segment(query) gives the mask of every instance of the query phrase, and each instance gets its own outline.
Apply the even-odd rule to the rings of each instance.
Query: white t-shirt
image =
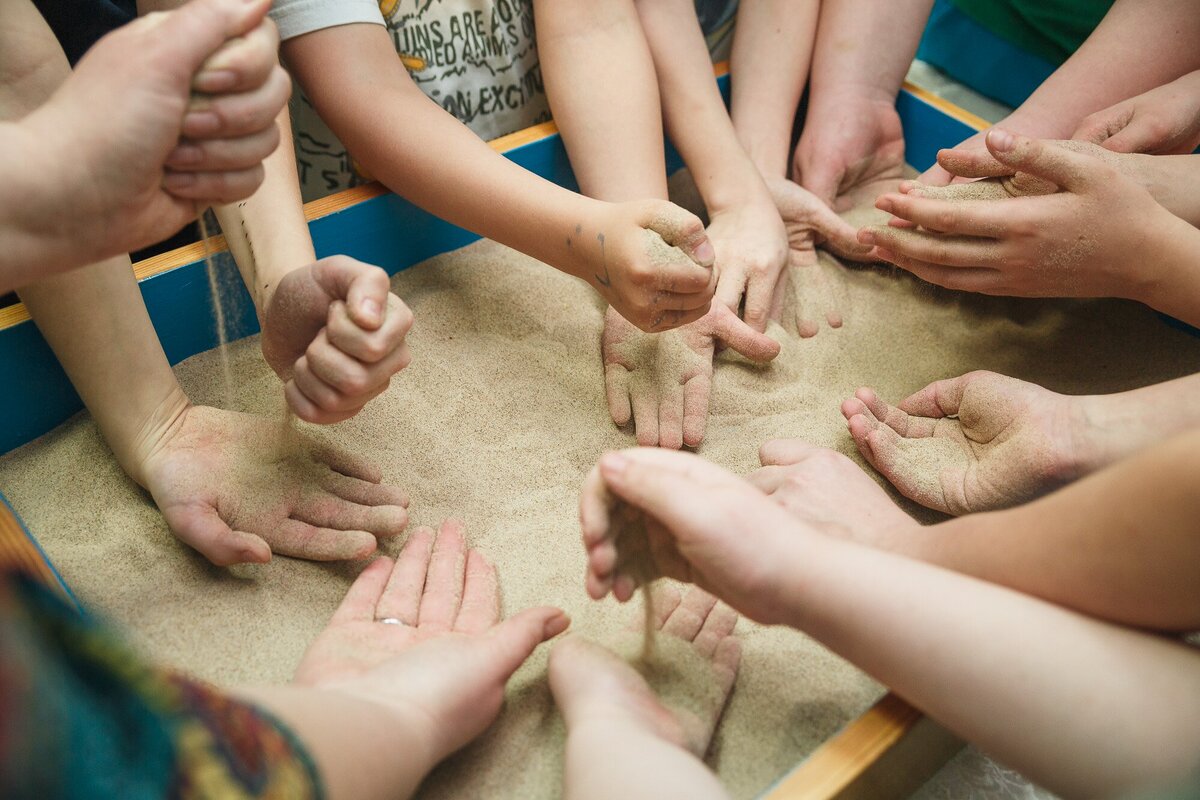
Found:
[[[532,0],[378,0],[282,0],[275,0],[271,13],[284,39],[343,24],[368,23],[386,26],[399,57],[423,92],[486,141],[550,119],[549,105],[544,91],[534,34]],[[291,106],[303,195],[306,201],[361,183],[369,179],[323,122],[307,99],[298,93]]]

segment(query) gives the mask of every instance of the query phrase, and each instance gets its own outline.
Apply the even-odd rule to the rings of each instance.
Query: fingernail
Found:
[[[886,196],[884,196],[877,199],[875,206],[879,210],[891,213],[893,208],[893,203],[891,199]]]
[[[988,141],[993,145],[994,149],[1001,151],[1010,151],[1013,147],[1015,142],[1015,138],[1013,134],[1006,130],[997,128],[993,128],[988,134]]]
[[[715,251],[711,242],[706,239],[694,249],[694,256],[701,266],[710,267],[715,260]]]
[[[875,237],[874,233],[864,228],[858,231],[858,241],[865,245],[875,245]]]
[[[211,69],[199,73],[194,77],[193,85],[196,90],[207,93],[218,93],[226,91],[236,85],[238,74],[234,71],[226,69]]]
[[[359,309],[367,322],[377,324],[381,321],[382,311],[379,302],[371,298],[363,299]]]
[[[629,465],[629,459],[620,453],[613,452],[604,455],[600,461],[600,467],[603,475],[607,478],[620,477],[624,475]]]
[[[191,136],[211,134],[220,128],[220,118],[210,110],[188,112],[183,119],[183,129],[185,134]]]

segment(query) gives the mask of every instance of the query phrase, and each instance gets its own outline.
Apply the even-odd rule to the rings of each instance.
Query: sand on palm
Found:
[[[498,564],[507,611],[553,602],[568,610],[583,633],[605,641],[625,630],[630,614],[611,601],[592,602],[584,592],[585,559],[576,515],[579,487],[601,452],[633,445],[632,431],[615,429],[607,412],[599,347],[603,305],[587,286],[494,243],[482,242],[400,273],[392,286],[417,315],[410,339],[415,361],[354,420],[316,432],[381,463],[386,480],[404,487],[413,499],[410,526],[433,524],[450,515],[466,519],[470,541]],[[770,328],[783,345],[779,358],[760,368],[728,353],[718,356],[708,433],[699,453],[738,473],[756,468],[758,446],[771,437],[798,436],[860,460],[838,408],[862,384],[875,387],[883,398],[903,398],[932,381],[986,368],[1072,393],[1120,391],[1200,370],[1200,340],[1165,325],[1153,312],[1133,303],[974,298],[936,289],[894,269],[835,269],[845,324],[805,340]],[[287,680],[305,647],[329,618],[361,564],[320,564],[277,557],[268,565],[227,570],[213,567],[171,535],[150,500],[122,475],[88,416],[81,414],[43,438],[0,459],[0,485],[83,602],[119,622],[147,654],[205,678],[233,685]],[[744,655],[738,681],[708,759],[735,797],[754,797],[882,695],[882,686],[798,632],[741,623]],[[516,674],[497,727],[437,770],[421,789],[424,797],[558,797],[561,788],[561,731],[545,680],[546,647]],[[230,345],[236,410],[278,414],[279,380],[262,361],[256,337]],[[205,353],[178,365],[182,385],[197,403],[219,403],[222,383],[215,353]]]

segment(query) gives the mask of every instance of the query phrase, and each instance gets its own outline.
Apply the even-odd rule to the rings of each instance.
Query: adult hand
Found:
[[[850,203],[838,199],[858,185],[884,179],[903,177],[905,164],[903,132],[893,97],[868,97],[852,95],[839,97],[819,108],[811,107],[794,155],[793,178],[803,187],[835,210],[844,211]]]
[[[1193,71],[1174,81],[1090,115],[1081,122],[1071,137],[1095,143],[1111,151],[1123,153],[1145,153],[1158,155],[1185,154],[1193,152],[1200,143],[1200,71]]]
[[[386,271],[343,256],[333,256],[286,274],[265,306],[261,344],[264,358],[285,383],[285,397],[299,418],[318,424],[335,423],[354,416],[365,404],[388,388],[391,377],[409,364],[411,358],[406,338],[414,317],[400,298],[392,293]]]
[[[380,469],[339,449],[318,447],[293,431],[282,430],[279,420],[200,406],[186,405],[154,441],[143,441],[132,474],[150,493],[172,532],[215,564],[266,563],[274,553],[321,561],[365,558],[377,549],[377,538],[398,535],[407,523],[407,497],[400,489],[381,483]]]
[[[697,446],[704,438],[712,386],[713,356],[719,341],[752,360],[762,362],[772,360],[779,353],[780,345],[769,337],[752,329],[722,303],[713,301],[710,312],[701,320],[676,330],[660,334],[645,334],[638,330],[611,307],[606,312],[602,349],[608,405],[613,421],[621,427],[633,419],[639,444],[677,449],[682,445]]]
[[[583,258],[587,280],[621,315],[643,331],[665,331],[696,320],[706,314],[716,286],[715,252],[698,217],[666,201],[649,200],[633,202],[602,204],[599,216],[586,230],[582,224],[576,228],[576,236],[568,241],[569,247]],[[595,241],[581,241],[593,236]]]
[[[720,269],[715,298],[736,314],[744,305],[742,317],[748,326],[759,333],[765,331],[770,315],[773,296],[789,255],[787,234],[779,213],[765,197],[763,202],[755,204],[740,204],[712,213],[706,232],[716,252],[716,261]]]
[[[21,121],[30,138],[31,154],[51,150],[44,163],[56,165],[58,172],[46,178],[61,188],[61,196],[49,197],[45,206],[33,202],[29,218],[56,227],[64,217],[87,232],[78,238],[87,244],[90,258],[114,255],[161,240],[195,217],[197,206],[236,201],[251,195],[264,177],[260,162],[276,148],[279,135],[273,120],[290,95],[290,81],[277,62],[278,35],[266,16],[270,0],[195,0],[178,10],[144,17],[100,39],[50,101]]]
[[[905,269],[930,282],[952,289],[1013,296],[1120,297],[1139,299],[1142,291],[1153,283],[1153,276],[1134,273],[1130,266],[1143,266],[1127,256],[1162,232],[1173,217],[1146,190],[1102,160],[1048,143],[993,130],[986,141],[993,157],[1017,172],[1024,172],[1059,187],[1055,194],[994,201],[958,202],[920,197],[923,189],[881,197],[877,206],[926,230],[873,226],[859,232],[860,243],[876,245],[873,255]]]
[[[644,515],[652,574],[691,582],[718,596],[751,619],[768,624],[785,621],[790,562],[799,556],[807,535],[814,534],[748,482],[695,455],[659,449],[634,449],[605,454],[587,477],[581,497],[580,518],[588,562],[586,584],[589,595],[598,600],[610,592],[621,602],[628,600],[638,585],[633,575],[617,570],[615,511],[618,501]]]
[[[466,547],[462,523],[446,520],[437,534],[424,526],[413,532],[396,561],[380,556],[359,575],[326,628],[309,647],[295,673],[295,682],[387,705],[416,723],[431,743],[434,761],[439,761],[481,734],[499,716],[506,682],[539,644],[566,630],[570,621],[559,608],[535,607],[500,622],[500,595],[496,569],[477,551]]]

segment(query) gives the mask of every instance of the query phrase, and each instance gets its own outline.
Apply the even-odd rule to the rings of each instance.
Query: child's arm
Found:
[[[397,56],[384,26],[368,24],[347,24],[299,35],[283,42],[284,60],[327,123],[360,162],[383,183],[434,214],[517,249],[588,282],[629,320],[646,330],[664,330],[698,319],[706,312],[715,286],[712,248],[697,217],[660,200],[615,205],[583,197],[550,183],[499,155],[417,89]],[[647,250],[647,228],[682,250],[655,261]]]
[[[808,78],[821,0],[743,0],[738,6],[731,57],[732,84],[730,115],[739,140],[765,179],[788,177],[792,129],[803,90]]]
[[[1055,792],[1084,796],[1119,794],[1180,778],[1192,772],[1200,739],[1200,653],[1180,643],[1099,621],[1008,589],[931,565],[823,535],[830,522],[801,523],[745,482],[696,456],[660,450],[639,450],[605,455],[585,486],[581,510],[585,545],[589,548],[588,590],[596,598],[611,590],[627,598],[630,582],[613,576],[606,492],[648,512],[656,562],[663,574],[699,583],[758,620],[796,626],[868,672],[952,730]],[[1185,452],[1160,455],[1176,469],[1177,492],[1200,492],[1200,472]]]
[[[1193,152],[1200,143],[1200,70],[1195,70],[1174,81],[1094,113],[1084,119],[1070,137],[1093,142],[1115,152],[1171,155],[1185,155]]]
[[[716,297],[736,313],[744,302],[743,319],[759,333],[766,329],[775,289],[788,257],[787,233],[762,176],[741,146],[712,75],[711,61],[691,0],[638,0],[637,7],[656,68],[667,133],[688,166],[709,212],[708,232],[713,241],[722,274]]]

